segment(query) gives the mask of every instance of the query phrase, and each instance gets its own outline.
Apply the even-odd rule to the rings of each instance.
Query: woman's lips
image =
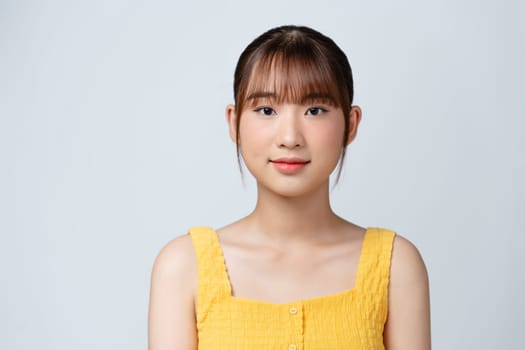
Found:
[[[303,169],[306,165],[311,162],[300,158],[279,158],[271,160],[270,161],[276,169],[280,172],[284,174],[293,174],[298,172]]]

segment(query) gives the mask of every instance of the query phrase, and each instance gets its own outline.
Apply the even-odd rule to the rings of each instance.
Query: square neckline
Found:
[[[353,287],[337,292],[325,295],[301,299],[278,303],[234,295],[233,292],[233,288],[228,271],[224,255],[217,231],[212,228],[213,236],[218,248],[218,252],[217,253],[220,258],[221,264],[221,271],[228,289],[227,294],[228,299],[236,302],[267,306],[278,307],[289,306],[295,304],[310,304],[352,295],[358,290],[361,284],[364,262],[364,253],[366,246],[367,239],[370,235],[371,228],[367,227],[364,232],[361,244],[355,278]]]

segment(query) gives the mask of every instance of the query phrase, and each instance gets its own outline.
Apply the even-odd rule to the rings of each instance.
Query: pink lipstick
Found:
[[[294,174],[298,172],[304,168],[310,161],[305,160],[300,158],[280,158],[271,160],[270,161],[276,169],[280,172],[284,174]]]

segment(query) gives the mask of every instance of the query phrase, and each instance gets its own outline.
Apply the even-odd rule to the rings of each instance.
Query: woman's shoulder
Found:
[[[189,235],[185,234],[172,239],[161,248],[155,260],[153,267],[153,274],[162,279],[168,279],[174,281],[180,281],[187,285],[191,285],[186,282],[193,280],[196,280],[197,270],[196,258],[191,238]]]
[[[396,234],[393,241],[391,263],[391,279],[417,279],[419,280],[427,278],[427,273],[425,265],[421,255],[417,247],[408,239],[399,234]]]
[[[393,269],[403,272],[410,272],[408,270],[413,268],[419,270],[424,267],[424,263],[417,247],[408,239],[396,232],[386,228],[370,227],[366,229],[367,236],[371,236],[373,235],[376,240],[379,240],[385,243],[384,249],[388,249],[391,256],[391,264]],[[420,273],[421,271],[415,271]]]
[[[385,328],[385,343],[388,348],[406,348],[430,349],[430,311],[429,288],[427,269],[419,251],[413,243],[400,235],[396,235],[393,244],[390,272],[388,318]]]
[[[195,322],[195,298],[197,271],[191,240],[187,234],[170,240],[159,252],[155,260],[151,277],[150,299],[148,321],[148,329],[149,347],[157,349],[164,348],[173,348],[196,349],[197,340]]]

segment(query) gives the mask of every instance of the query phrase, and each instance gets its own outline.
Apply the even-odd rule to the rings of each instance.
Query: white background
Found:
[[[350,146],[342,179],[332,193],[335,211],[361,225],[392,228],[417,244],[430,270],[433,344],[435,349],[524,349],[525,294],[524,247],[525,208],[524,121],[525,5],[519,1],[258,1],[45,1],[1,0],[0,5],[0,349],[145,349],[150,269],[157,253],[164,244],[194,225],[222,226],[246,214],[253,208],[254,185],[248,173],[243,187],[224,119],[224,106],[232,101],[233,68],[241,51],[256,36],[277,24],[309,24],[334,39],[347,54],[354,69],[356,101],[364,110],[363,122],[356,142]]]

